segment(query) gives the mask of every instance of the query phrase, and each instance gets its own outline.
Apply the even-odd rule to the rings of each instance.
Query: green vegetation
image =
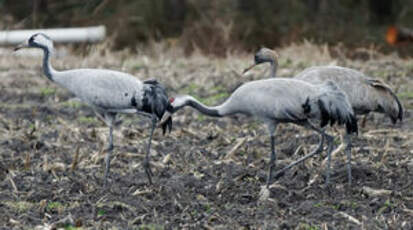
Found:
[[[339,210],[339,209],[341,206],[341,204],[334,204],[330,206],[335,210]]]
[[[204,209],[207,214],[212,214],[214,210],[213,209],[209,203],[207,203],[204,205]]]
[[[384,203],[382,207],[377,211],[377,214],[380,215],[384,212],[388,210],[390,210],[395,207],[395,203],[394,205],[390,200],[391,199],[387,199]]]
[[[54,95],[56,93],[56,89],[54,88],[44,87],[46,88],[41,88],[40,90],[40,94],[43,96],[47,96]]]
[[[140,225],[137,229],[138,230],[162,230],[165,228],[161,225],[157,224],[144,224]]]
[[[133,66],[132,69],[132,70],[136,71],[146,68],[146,66],[141,64],[137,64]]]
[[[317,226],[308,224],[306,223],[300,223],[296,229],[301,230],[320,230],[321,228]]]
[[[317,207],[322,207],[324,204],[321,202],[317,203],[316,203],[312,206],[319,208]]]
[[[338,146],[339,144],[340,146],[341,142],[340,137],[336,136],[337,137],[334,137],[333,141],[334,145]]]
[[[63,229],[68,230],[82,230],[83,228],[76,227],[72,225],[69,224],[63,227],[65,228]]]
[[[406,91],[404,92],[398,93],[397,96],[398,96],[400,100],[407,101],[409,101],[413,100],[413,91]],[[404,109],[413,109],[413,104],[411,102],[409,103],[404,103],[402,102],[404,107],[406,108]]]
[[[64,205],[62,203],[58,202],[49,202],[46,207],[46,210],[49,212],[58,212],[63,209],[64,209]]]
[[[31,123],[28,128],[28,129],[33,130],[37,129],[36,128],[34,123]]]
[[[102,216],[106,214],[106,211],[102,209],[99,209],[97,213],[97,216]]]
[[[200,87],[200,86],[194,83],[190,83],[189,85],[182,89],[182,93],[184,94],[188,94],[192,95],[197,93],[197,92]]]
[[[405,100],[413,99],[413,91],[409,91],[405,92],[399,93],[396,95],[401,99],[407,99]]]
[[[206,120],[206,116],[202,114],[198,114],[197,116],[197,120],[198,122],[202,122]]]
[[[73,100],[69,100],[69,101],[62,102],[61,105],[64,107],[70,107],[75,109],[80,108],[83,104],[82,102]]]
[[[247,128],[250,130],[259,130],[260,126],[261,128],[261,123],[259,121],[255,120],[253,121],[252,121],[247,124]]]
[[[200,101],[205,104],[209,105],[213,105],[229,97],[230,95],[226,92],[222,92],[213,95],[207,98],[201,99]]]
[[[195,95],[198,95],[201,87],[195,83],[191,83],[181,90],[182,95],[183,94],[188,94],[192,96],[201,102],[207,105],[213,105],[217,103],[230,96],[230,94],[228,94],[223,86],[218,86],[211,89],[210,92],[211,93],[209,97],[201,98],[200,98]]]
[[[81,116],[77,118],[78,122],[85,124],[94,124],[98,123],[98,119],[97,121],[96,117],[91,117]]]
[[[15,211],[19,213],[23,213],[27,211],[37,205],[35,204],[30,202],[24,201],[16,201],[18,202],[11,201],[7,201],[3,203],[6,207],[7,206]]]

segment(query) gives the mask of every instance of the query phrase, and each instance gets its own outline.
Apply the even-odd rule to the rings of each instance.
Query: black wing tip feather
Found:
[[[399,116],[398,116],[400,123],[403,119],[403,109],[404,108],[400,107]]]
[[[394,114],[389,114],[389,116],[391,120],[392,124],[396,124],[398,120],[399,121],[402,122],[403,118],[403,115],[404,111],[402,106],[397,96],[392,92],[391,91],[392,96],[393,96],[395,101],[396,101],[398,108],[398,112],[396,116],[392,115]]]
[[[168,129],[168,133],[171,133],[173,121],[172,123],[172,117],[170,117],[172,116],[168,117],[166,121],[162,123],[161,128],[162,126],[163,134],[164,136],[165,134]]]
[[[143,83],[145,84],[149,84],[156,85],[161,84],[155,79],[146,79],[148,80],[144,80]]]
[[[398,117],[399,121],[401,122],[403,120],[403,116],[404,112],[403,107],[401,103],[396,95],[394,95],[396,101],[398,105],[399,110]]]
[[[392,91],[390,87],[386,85],[379,81],[375,80],[368,80],[368,83],[376,87],[382,88],[392,96],[396,102],[398,107],[398,114],[395,116],[390,116],[392,122],[394,125],[397,121],[398,120],[401,122],[403,120],[404,110],[402,105],[399,99],[396,94]],[[379,84],[374,84],[377,83]]]
[[[155,113],[160,120],[164,114],[168,109],[170,105],[165,89],[159,84],[157,83],[153,83],[155,84],[149,83],[152,85],[150,89],[151,90],[147,92],[148,94],[146,98],[147,102],[148,109],[153,113]]]
[[[387,89],[396,102],[398,107],[398,112],[397,116],[390,116],[392,122],[394,125],[397,121],[398,119],[401,122],[403,120],[404,110],[402,105],[399,99],[395,93],[389,89]]]
[[[304,114],[307,114],[311,112],[311,107],[309,103],[309,98],[308,96],[305,102],[302,106],[304,111]]]
[[[347,116],[346,117],[338,107],[335,112],[331,113],[327,110],[325,103],[321,100],[319,99],[317,102],[319,107],[321,116],[320,121],[320,127],[324,127],[329,124],[332,126],[336,123],[340,125],[345,124],[347,133],[354,133],[358,134],[358,127],[357,120],[354,114],[352,113],[351,113]]]
[[[330,117],[328,111],[326,109],[324,104],[322,100],[318,100],[318,105],[320,110],[321,116],[321,118],[320,127],[324,127],[329,123]]]
[[[354,115],[350,115],[349,120],[347,120],[346,125],[346,129],[347,133],[356,133],[357,136],[358,134],[358,126],[356,117]]]

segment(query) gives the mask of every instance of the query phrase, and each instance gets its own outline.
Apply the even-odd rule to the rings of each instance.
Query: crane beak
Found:
[[[14,51],[16,51],[23,48],[28,48],[29,47],[28,42],[28,40],[25,40],[25,41],[21,43],[14,48]]]
[[[255,64],[253,64],[247,68],[245,69],[244,70],[242,74],[244,74],[256,66],[258,64],[253,63]]]
[[[158,127],[163,129],[163,135],[165,135],[165,134],[168,129],[169,133],[170,133],[172,129],[172,115],[171,113],[167,111],[165,117],[164,115],[164,119],[159,123]]]

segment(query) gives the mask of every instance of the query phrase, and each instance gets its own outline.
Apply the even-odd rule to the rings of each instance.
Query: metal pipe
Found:
[[[15,45],[20,43],[27,39],[32,35],[36,33],[43,33],[49,36],[54,42],[59,43],[75,43],[86,42],[93,43],[101,41],[105,38],[106,30],[105,26],[101,25],[102,26],[89,27],[67,28],[44,29],[26,30],[18,30],[4,31],[0,31],[0,45]]]

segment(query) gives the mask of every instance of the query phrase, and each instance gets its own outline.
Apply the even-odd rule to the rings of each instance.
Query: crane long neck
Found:
[[[277,68],[278,68],[278,64],[277,60],[272,60],[270,63],[271,72],[270,74],[270,78],[276,78]]]
[[[51,60],[50,62],[51,56],[51,51],[49,48],[45,47],[40,47],[42,48],[44,52],[43,63],[43,69],[44,73],[48,79],[49,78],[52,81],[54,81],[54,76],[56,72],[56,71],[51,65]]]
[[[194,98],[190,97],[188,97],[183,104],[183,105],[175,109],[176,110],[177,110],[182,107],[189,106],[197,110],[203,114],[210,116],[217,117],[222,117],[229,114],[230,112],[226,109],[225,104],[225,103],[221,105],[217,106],[213,106],[211,107],[203,104]]]

